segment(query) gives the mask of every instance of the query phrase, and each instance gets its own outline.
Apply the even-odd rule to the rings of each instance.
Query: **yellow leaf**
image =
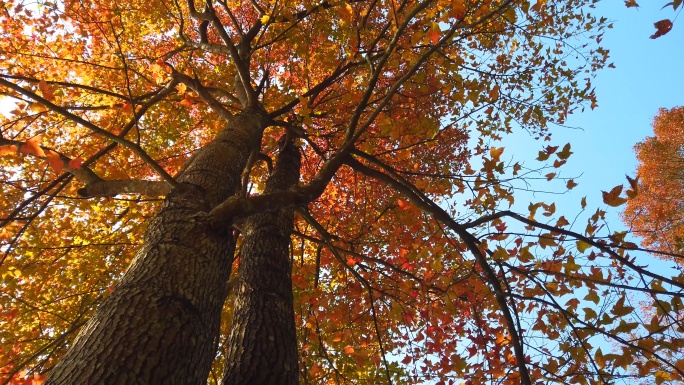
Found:
[[[498,161],[501,155],[504,151],[504,147],[499,148],[493,147],[491,148],[490,149],[490,155],[492,159],[493,160]]]
[[[577,241],[576,244],[577,249],[580,253],[584,253],[591,245],[590,244],[580,240],[581,241]]]
[[[47,111],[47,108],[43,105],[40,103],[30,103],[28,107],[30,111],[38,113]]]
[[[270,16],[265,14],[266,15],[263,15],[260,19],[261,23],[264,24],[268,23],[268,22],[270,18]]]
[[[664,371],[656,371],[655,376],[655,381],[657,385],[659,385],[666,381],[670,380],[671,379],[671,375],[668,373]]]

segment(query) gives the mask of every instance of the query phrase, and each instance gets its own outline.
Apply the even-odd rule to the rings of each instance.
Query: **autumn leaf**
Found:
[[[44,80],[40,80],[38,86],[41,93],[43,97],[49,101],[54,101],[55,97],[54,93],[51,86]]]
[[[433,45],[435,45],[439,42],[441,33],[441,31],[438,23],[434,22],[432,22],[431,27],[429,32],[428,32],[430,40]]]
[[[49,165],[53,168],[56,173],[60,173],[62,171],[63,167],[63,163],[61,159],[59,154],[57,152],[50,150],[48,150],[45,154],[46,160]]]
[[[571,144],[567,143],[560,152],[556,153],[559,159],[566,160],[568,159],[573,152],[570,151],[571,146],[569,145]]]
[[[590,244],[580,240],[581,241],[577,241],[576,244],[577,249],[580,253],[584,253],[587,249],[591,247],[591,245]]]
[[[80,169],[84,160],[80,157],[78,157],[69,161],[68,167],[74,169]]]
[[[499,90],[500,88],[498,84],[497,83],[489,92],[489,97],[492,101],[496,101],[498,99],[499,95]]]
[[[673,23],[668,19],[664,19],[654,23],[655,29],[656,27],[656,32],[652,35],[650,37],[651,39],[655,39],[660,37],[670,32],[673,26]]]
[[[495,147],[491,147],[490,150],[490,155],[491,159],[497,162],[500,160],[500,157],[503,153],[505,149],[504,147],[497,148]]]
[[[6,155],[9,154],[14,154],[18,153],[18,149],[17,146],[13,145],[0,145],[0,156]]]
[[[623,185],[617,185],[609,192],[602,191],[603,197],[603,202],[610,206],[615,207],[619,206],[627,202],[627,199],[620,197],[623,187]]]
[[[19,152],[23,154],[36,156],[41,157],[45,156],[44,150],[39,146],[42,140],[42,136],[37,136],[27,140],[20,148]]]
[[[569,179],[566,184],[566,187],[569,191],[578,185],[573,179]]]

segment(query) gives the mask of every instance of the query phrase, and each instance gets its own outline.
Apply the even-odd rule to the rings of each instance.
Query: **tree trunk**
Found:
[[[198,151],[178,180],[181,186],[168,195],[161,211],[150,223],[144,237],[144,244],[120,282],[82,330],[65,356],[51,372],[45,384],[205,384],[215,353],[222,307],[226,298],[226,283],[230,273],[235,243],[229,230],[210,225],[203,214],[235,193],[250,152],[260,145],[261,135],[268,119],[264,111],[252,109],[236,115],[214,141]]]
[[[298,385],[298,365],[297,344],[294,315],[289,246],[293,225],[293,210],[283,210],[254,215],[246,219],[243,230],[244,237],[240,258],[233,319],[228,340],[228,349],[223,380],[223,385],[254,385],[271,384]],[[266,184],[265,193],[284,190],[296,185],[299,179],[300,156],[299,149],[287,138],[277,160],[275,169]]]

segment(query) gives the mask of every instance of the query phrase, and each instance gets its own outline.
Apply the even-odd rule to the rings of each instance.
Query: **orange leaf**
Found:
[[[351,354],[355,352],[354,348],[351,346],[346,346],[344,349],[344,353],[347,354]]]
[[[490,155],[492,159],[492,160],[499,161],[499,159],[501,155],[504,151],[504,147],[497,148],[495,147],[491,147],[490,150]]]
[[[59,154],[57,152],[50,150],[49,149],[46,153],[46,160],[49,165],[53,168],[56,173],[60,173],[62,171],[63,167],[63,163],[61,159]]]
[[[27,140],[20,148],[19,152],[26,155],[32,155],[40,157],[44,157],[45,153],[39,144],[42,140],[42,136],[36,136]]]
[[[3,145],[1,146],[0,147],[0,156],[8,154],[13,154],[18,153],[18,149],[17,146],[13,145]]]
[[[194,104],[194,102],[186,97],[187,98],[185,98],[179,102],[179,106],[180,105],[187,108],[193,106]]]
[[[44,80],[40,80],[38,86],[41,93],[44,98],[52,102],[55,98],[54,93],[50,85]]]

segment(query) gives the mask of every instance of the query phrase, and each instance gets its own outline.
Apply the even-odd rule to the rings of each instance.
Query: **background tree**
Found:
[[[298,378],[304,383],[401,382],[603,383],[633,376],[652,376],[657,383],[684,378],[680,318],[682,279],[660,275],[635,264],[623,234],[601,234],[602,209],[596,211],[582,232],[572,231],[565,216],[556,217],[554,203],[532,202],[523,216],[502,208],[513,204],[516,182],[542,173],[551,181],[571,154],[571,147],[546,145],[539,153],[540,168],[515,162],[496,142],[505,134],[526,130],[542,140],[550,140],[549,128],[585,104],[596,105],[590,77],[607,63],[607,51],[596,46],[607,21],[587,13],[590,2],[467,1],[236,2],[116,1],[6,3],[2,16],[0,90],[17,104],[2,122],[2,236],[0,357],[5,382],[39,381],[50,371],[49,383],[188,383],[272,381],[256,369],[270,362],[275,375],[292,374],[291,351],[299,352]],[[286,321],[277,329],[264,328],[266,300],[294,310],[296,342]],[[283,157],[276,138],[291,138],[302,153],[300,168],[294,157]],[[632,292],[657,309],[648,320],[633,312]],[[248,365],[255,352],[269,347],[283,352]],[[604,196],[609,205],[622,204],[621,187]],[[617,352],[604,352],[593,344],[604,339],[617,345]],[[282,265],[282,240],[291,237],[288,266]],[[290,171],[286,185],[276,184],[279,165]],[[293,233],[286,235],[290,208],[297,211]],[[298,167],[301,174],[296,187],[289,187]],[[268,258],[273,264],[253,263]]]
[[[684,107],[676,107],[669,110],[661,109],[655,117],[653,123],[654,136],[646,138],[634,147],[638,161],[637,174],[638,191],[634,198],[629,200],[623,214],[623,219],[627,225],[642,237],[642,246],[666,253],[680,255],[684,249],[684,215],[682,195],[684,188],[684,159],[683,155],[684,141]]]

